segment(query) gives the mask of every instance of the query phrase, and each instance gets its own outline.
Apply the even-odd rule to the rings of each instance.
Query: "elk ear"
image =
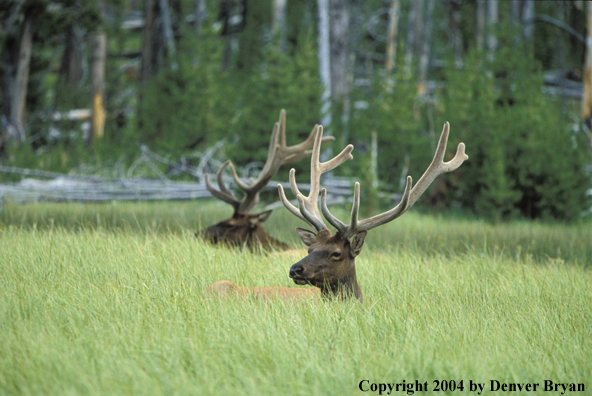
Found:
[[[364,243],[365,236],[367,235],[367,230],[366,232],[365,230],[358,233],[353,236],[350,242],[350,255],[353,259],[354,258],[360,253]]]
[[[258,224],[262,223],[268,219],[272,212],[272,210],[267,211],[256,214],[249,218],[249,221],[252,227],[256,226]]]
[[[299,236],[302,241],[306,246],[310,246],[315,243],[317,242],[317,236],[314,232],[297,227],[296,230]]]

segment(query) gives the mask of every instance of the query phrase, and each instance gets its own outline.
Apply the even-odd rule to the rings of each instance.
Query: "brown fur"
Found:
[[[231,218],[218,223],[207,228],[201,232],[201,236],[207,241],[215,244],[220,243],[232,246],[245,246],[252,251],[259,247],[265,250],[277,249],[284,250],[288,249],[289,245],[271,237],[260,223],[266,220],[272,212],[268,211],[257,214],[236,214]]]
[[[226,297],[243,299],[251,297],[263,300],[275,300],[275,299],[292,302],[300,302],[315,299],[320,295],[320,290],[316,289],[306,288],[278,287],[241,287],[228,280],[222,280],[212,284],[205,289],[205,293],[219,297]]]
[[[304,243],[309,247],[307,256],[292,266],[290,270],[290,276],[296,284],[309,284],[318,288],[323,296],[330,299],[334,297],[343,298],[349,298],[354,297],[363,303],[363,294],[358,284],[355,266],[355,257],[360,253],[366,235],[366,231],[357,234],[350,239],[344,238],[339,234],[331,235],[330,230],[323,230],[317,234],[297,227],[297,232]]]
[[[206,288],[205,293],[221,297],[232,297],[244,299],[250,297],[268,300],[278,299],[284,301],[297,302],[321,298],[331,299],[335,297],[344,299],[354,297],[363,303],[363,294],[357,282],[355,266],[355,258],[361,250],[366,232],[359,233],[349,240],[338,234],[332,236],[328,229],[315,234],[313,232],[298,228],[298,233],[304,243],[309,247],[307,256],[291,267],[290,276],[296,284],[315,286],[311,288],[275,287],[240,287],[228,280],[217,281]],[[294,272],[294,268],[302,268],[298,274]]]

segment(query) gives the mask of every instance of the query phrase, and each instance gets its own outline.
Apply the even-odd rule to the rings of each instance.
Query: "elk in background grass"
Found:
[[[222,243],[235,246],[245,246],[252,250],[258,246],[264,249],[274,248],[287,249],[288,245],[275,239],[269,235],[261,224],[271,215],[271,209],[257,214],[248,213],[259,203],[259,193],[266,186],[282,165],[291,163],[311,154],[310,149],[314,143],[316,126],[305,141],[293,146],[286,146],[286,131],[285,110],[281,109],[279,121],[275,123],[272,133],[266,162],[257,180],[252,179],[247,183],[243,182],[238,176],[232,163],[228,160],[220,167],[217,173],[218,190],[211,184],[207,173],[205,177],[206,186],[213,196],[231,205],[234,210],[232,217],[209,227],[200,233],[203,238],[213,243]],[[223,173],[229,165],[234,181],[245,194],[241,200],[237,199],[233,192],[226,186],[223,180]],[[324,141],[334,140],[334,137],[325,137]]]
[[[290,173],[290,187],[298,201],[298,208],[291,204],[286,197],[282,186],[278,185],[280,197],[285,207],[292,213],[315,229],[317,233],[297,227],[297,232],[303,242],[308,248],[308,255],[290,268],[289,276],[297,285],[310,285],[315,286],[312,292],[305,293],[311,288],[258,288],[240,287],[229,281],[216,282],[208,287],[207,292],[225,295],[233,294],[237,296],[272,297],[297,300],[315,297],[319,295],[329,299],[336,297],[343,299],[355,297],[363,303],[363,295],[357,281],[355,259],[361,251],[367,231],[390,222],[405,213],[417,200],[438,175],[455,170],[467,159],[464,143],[459,144],[455,157],[449,162],[443,162],[449,131],[449,125],[446,121],[432,162],[416,185],[412,189],[412,179],[409,175],[400,204],[388,211],[363,220],[358,220],[360,193],[360,183],[355,183],[353,203],[349,225],[345,224],[330,213],[326,203],[326,189],[321,190],[321,209],[325,219],[338,230],[334,236],[326,226],[319,212],[318,201],[321,174],[339,165],[351,157],[353,146],[349,146],[333,160],[321,164],[319,160],[322,132],[322,127],[318,126],[311,161],[311,192],[306,198],[298,189],[293,168]]]

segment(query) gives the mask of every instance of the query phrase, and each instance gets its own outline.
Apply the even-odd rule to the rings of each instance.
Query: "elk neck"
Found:
[[[352,271],[350,271],[344,276],[329,283],[327,282],[321,289],[321,295],[325,298],[330,300],[334,297],[345,300],[354,297],[358,299],[363,304],[363,294],[357,280],[355,265],[355,259],[352,259],[354,265]]]

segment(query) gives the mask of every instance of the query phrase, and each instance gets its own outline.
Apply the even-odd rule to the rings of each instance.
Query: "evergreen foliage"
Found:
[[[590,182],[583,169],[590,158],[583,134],[572,133],[558,100],[550,97],[542,92],[543,77],[538,63],[528,52],[502,47],[491,70],[486,63],[482,54],[474,52],[467,58],[465,70],[447,69],[447,87],[442,98],[445,106],[444,117],[451,122],[452,128],[467,145],[470,160],[463,164],[459,185],[460,198],[464,206],[473,210],[480,215],[496,219],[510,218],[519,215],[530,218],[576,219],[587,206],[585,192]]]
[[[141,89],[142,97],[138,111],[138,127],[136,135],[140,141],[157,150],[169,153],[177,154],[200,147],[206,147],[227,136],[227,129],[237,107],[236,87],[232,82],[229,75],[220,71],[221,59],[221,48],[218,37],[201,37],[185,41],[179,51],[182,55],[178,57],[178,70],[164,69]]]
[[[239,167],[265,161],[271,131],[281,108],[286,108],[288,145],[302,141],[321,118],[321,86],[317,60],[316,4],[302,0],[288,1],[283,45],[271,31],[272,3],[249,2],[243,14],[239,3],[207,1],[209,20],[196,35],[187,21],[196,4],[191,0],[170,1],[176,55],[146,82],[138,83],[139,65],[123,56],[141,49],[142,33],[121,27],[130,6],[128,1],[32,0],[25,3],[36,10],[27,101],[27,144],[10,146],[2,164],[67,172],[83,163],[98,166],[119,161],[125,166],[140,154],[136,143],[143,143],[162,154],[176,157],[197,150],[202,151],[223,139],[227,142],[224,155]],[[581,125],[574,125],[577,104],[544,93],[544,70],[559,70],[577,80],[583,55],[581,42],[556,26],[564,23],[583,35],[584,7],[578,3],[536,2],[535,14],[557,19],[553,24],[536,19],[532,41],[521,34],[528,21],[510,24],[510,2],[499,4],[500,22],[494,32],[498,43],[493,63],[476,48],[476,2],[460,3],[463,68],[452,61],[452,45],[446,36],[448,3],[438,3],[435,10],[431,49],[433,61],[429,72],[430,84],[439,86],[424,97],[417,97],[417,77],[404,67],[405,48],[400,44],[392,86],[386,83],[382,67],[386,33],[386,17],[381,0],[370,0],[356,6],[361,15],[351,15],[356,68],[348,120],[345,104],[333,101],[331,133],[338,139],[326,149],[338,150],[350,142],[356,145],[356,160],[336,170],[336,174],[354,177],[361,182],[368,212],[379,204],[378,191],[401,192],[405,175],[411,174],[416,182],[430,162],[444,121],[451,123],[448,157],[460,141],[465,141],[470,160],[454,173],[442,175],[418,204],[434,198],[443,184],[448,191],[443,195],[444,206],[460,207],[496,221],[516,217],[577,220],[590,204],[586,197],[591,177],[583,169],[592,162],[591,150]],[[109,39],[105,91],[107,117],[105,138],[85,147],[86,126],[78,121],[51,119],[55,111],[89,108],[90,80],[88,73],[75,84],[67,84],[57,74],[68,34],[75,30],[85,38],[84,59],[88,63],[92,49],[88,39],[98,28],[106,31]],[[405,44],[412,1],[402,1],[398,43]],[[372,131],[378,135],[377,175],[372,173],[370,148]],[[229,31],[224,29],[223,6],[234,8],[226,16],[245,17]],[[13,0],[0,4],[0,18],[5,22],[17,3]],[[307,174],[308,160],[293,164],[299,174]],[[284,167],[276,177],[286,180],[289,167]],[[15,38],[0,34],[0,44]]]
[[[310,133],[315,124],[319,124],[321,88],[313,34],[309,30],[299,41],[300,45],[295,49],[293,56],[281,52],[276,45],[267,46],[263,52],[264,60],[245,82],[238,120],[234,128],[236,143],[227,154],[237,164],[245,164],[252,161],[266,161],[270,134],[282,108],[286,109],[287,144],[291,145],[303,141]],[[300,162],[292,165],[298,170],[306,166]]]

